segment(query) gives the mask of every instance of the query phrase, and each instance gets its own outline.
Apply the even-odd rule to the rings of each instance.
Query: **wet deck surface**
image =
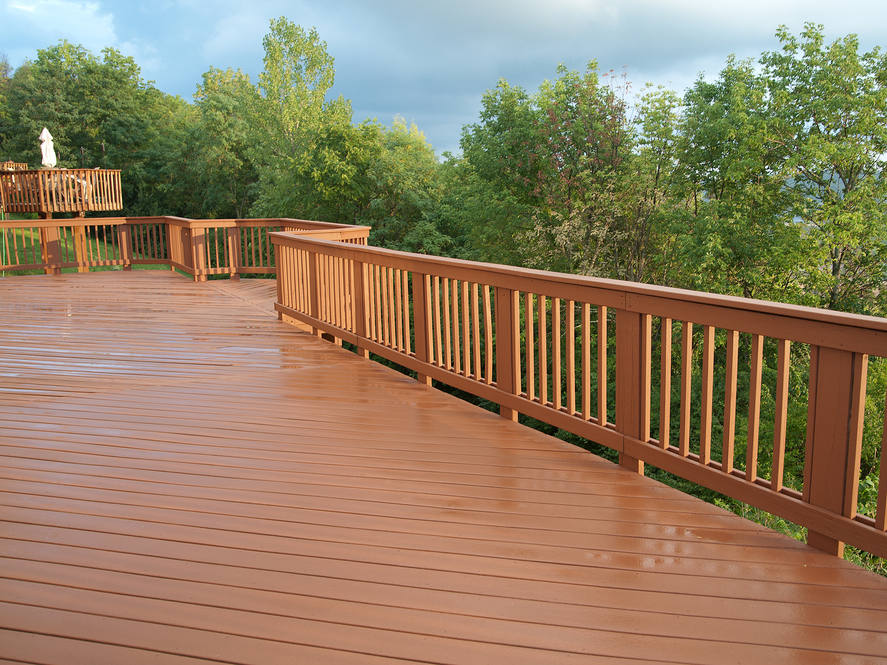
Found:
[[[194,283],[167,271],[0,278],[0,662],[75,663],[369,663],[407,661],[457,664],[643,662],[718,663],[872,663],[887,657],[887,581],[548,437],[482,411],[277,321],[271,309],[273,281]]]

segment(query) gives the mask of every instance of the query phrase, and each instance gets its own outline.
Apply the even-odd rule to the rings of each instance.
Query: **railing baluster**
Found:
[[[525,328],[526,333],[525,348],[526,388],[527,398],[532,401],[536,399],[535,362],[534,350],[535,344],[534,326],[535,328],[533,294],[527,291],[524,296]]]
[[[661,317],[660,348],[660,409],[659,432],[659,446],[664,449],[668,449],[670,440],[671,414],[672,358],[672,343],[673,331],[671,318]]]
[[[608,343],[607,320],[607,307],[599,306],[598,311],[597,368],[598,424],[605,427],[608,421],[607,412],[607,355]]]
[[[390,301],[392,328],[392,347],[399,351],[403,351],[402,337],[403,327],[401,303],[400,282],[400,269],[389,269],[389,287],[391,292]]]
[[[690,438],[691,428],[690,424],[691,404],[692,372],[692,344],[693,322],[684,322],[682,329],[681,387],[679,446],[679,453],[686,458],[690,452]]]
[[[581,384],[581,391],[582,409],[581,416],[584,421],[588,421],[591,417],[591,396],[590,373],[590,304],[584,301],[581,306],[581,328],[582,332],[581,363],[581,371],[582,375]]]
[[[723,432],[722,455],[722,471],[732,474],[734,467],[735,422],[737,390],[739,332],[734,330],[728,330],[726,342],[726,363]]]
[[[553,402],[555,410],[560,410],[562,407],[562,379],[561,356],[561,299],[556,297],[552,299],[552,322],[551,326],[552,344],[552,374]]]
[[[374,341],[378,341],[376,327],[375,313],[376,309],[375,296],[374,264],[368,262],[364,264],[365,266],[365,280],[367,296],[368,338]]]
[[[775,417],[773,435],[773,455],[771,469],[771,488],[775,491],[781,491],[783,487],[788,398],[789,380],[790,341],[786,340],[778,340],[777,344],[778,352],[778,361],[775,406]]]
[[[378,291],[380,295],[379,302],[380,309],[379,316],[381,327],[380,342],[387,347],[390,343],[390,333],[388,317],[388,306],[387,281],[386,268],[383,266],[377,266],[377,281]]]
[[[481,365],[481,349],[480,332],[479,301],[478,284],[474,281],[471,285],[471,302],[473,335],[474,367],[474,378],[478,381],[482,380],[483,373]]]
[[[401,281],[402,301],[404,325],[404,350],[407,355],[410,355],[412,351],[411,332],[410,310],[409,306],[410,300],[409,275],[407,270],[403,270],[401,274]]]
[[[715,329],[707,324],[703,329],[703,358],[701,408],[700,435],[700,447],[699,460],[701,464],[708,465],[711,461],[711,438],[713,403],[713,377]]]
[[[539,352],[538,357],[539,379],[539,398],[542,405],[548,404],[548,368],[547,347],[548,343],[547,326],[547,297],[538,293],[537,301],[539,334],[538,335]]]
[[[567,364],[566,371],[567,395],[567,410],[570,415],[574,415],[576,411],[575,372],[575,302],[572,300],[567,300],[566,323]]]
[[[887,530],[887,403],[885,403],[883,415],[880,460],[879,488],[877,500],[875,522],[876,528],[883,532]]]
[[[348,331],[353,332],[353,325],[351,313],[353,306],[352,288],[353,289],[351,264],[350,260],[343,257],[339,259],[339,269],[342,291],[339,299],[342,323],[341,327]]]
[[[397,348],[397,304],[395,303],[394,274],[394,268],[388,268],[388,319],[391,331],[390,339],[388,345],[393,348]]]
[[[446,369],[451,370],[453,366],[452,361],[451,309],[450,300],[450,282],[449,278],[444,278],[442,287],[443,303],[443,314],[444,320],[443,324],[444,334],[444,345],[445,365]]]
[[[433,282],[433,294],[434,318],[433,316],[436,364],[440,367],[444,367],[443,358],[442,335],[441,306],[440,292],[441,290],[441,281],[439,276],[435,275]]]
[[[462,327],[463,365],[463,375],[467,377],[471,377],[471,344],[469,314],[469,301],[468,303],[469,291],[468,282],[461,279],[461,305]]]
[[[747,435],[746,468],[745,476],[747,481],[755,482],[758,476],[757,472],[760,419],[760,403],[761,395],[763,355],[763,335],[752,335],[750,371],[749,401]]]
[[[488,385],[492,385],[493,381],[493,337],[490,293],[488,285],[482,285],[482,290],[485,330],[485,380]]]
[[[450,284],[451,290],[452,324],[453,358],[453,370],[458,374],[462,372],[461,365],[460,326],[459,291],[458,280],[453,279]]]

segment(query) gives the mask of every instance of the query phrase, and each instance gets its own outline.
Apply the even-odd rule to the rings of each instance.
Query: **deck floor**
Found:
[[[497,417],[277,321],[270,308],[272,281],[193,283],[169,271],[0,278],[0,661],[72,665],[217,662],[257,664],[423,662],[465,665],[624,662],[811,664],[885,661],[887,654],[887,581],[551,438]]]

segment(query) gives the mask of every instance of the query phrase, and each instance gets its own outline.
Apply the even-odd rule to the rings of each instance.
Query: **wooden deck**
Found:
[[[253,280],[194,283],[169,271],[0,278],[0,556],[0,661],[64,664],[432,662],[464,665],[623,662],[815,664],[887,662],[887,581],[551,438],[459,401],[278,321],[272,311],[273,282]]]

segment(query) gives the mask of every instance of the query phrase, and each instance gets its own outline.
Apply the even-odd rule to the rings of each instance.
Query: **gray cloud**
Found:
[[[856,32],[865,48],[887,43],[887,4],[880,0],[853,0],[842,3],[792,0],[747,0],[741,3],[704,0],[546,0],[450,0],[446,2],[332,0],[322,4],[305,0],[219,0],[210,4],[200,0],[158,0],[149,3],[88,0],[0,0],[0,49],[5,49],[13,65],[63,37],[98,50],[105,40],[137,58],[145,72],[161,89],[189,98],[208,66],[241,68],[255,78],[263,66],[261,42],[270,18],[282,15],[305,26],[316,26],[336,60],[337,80],[334,92],[351,99],[357,121],[372,116],[388,124],[397,113],[417,123],[438,151],[457,149],[462,125],[475,121],[482,94],[502,77],[532,90],[554,74],[558,62],[579,69],[593,58],[605,69],[625,70],[637,89],[646,80],[682,90],[703,70],[715,74],[731,52],[745,58],[778,46],[773,34],[780,23],[798,32],[806,19],[824,23],[831,38]],[[31,29],[41,12],[57,17],[89,15],[90,20],[51,21],[45,31]],[[22,5],[35,9],[27,17]]]

